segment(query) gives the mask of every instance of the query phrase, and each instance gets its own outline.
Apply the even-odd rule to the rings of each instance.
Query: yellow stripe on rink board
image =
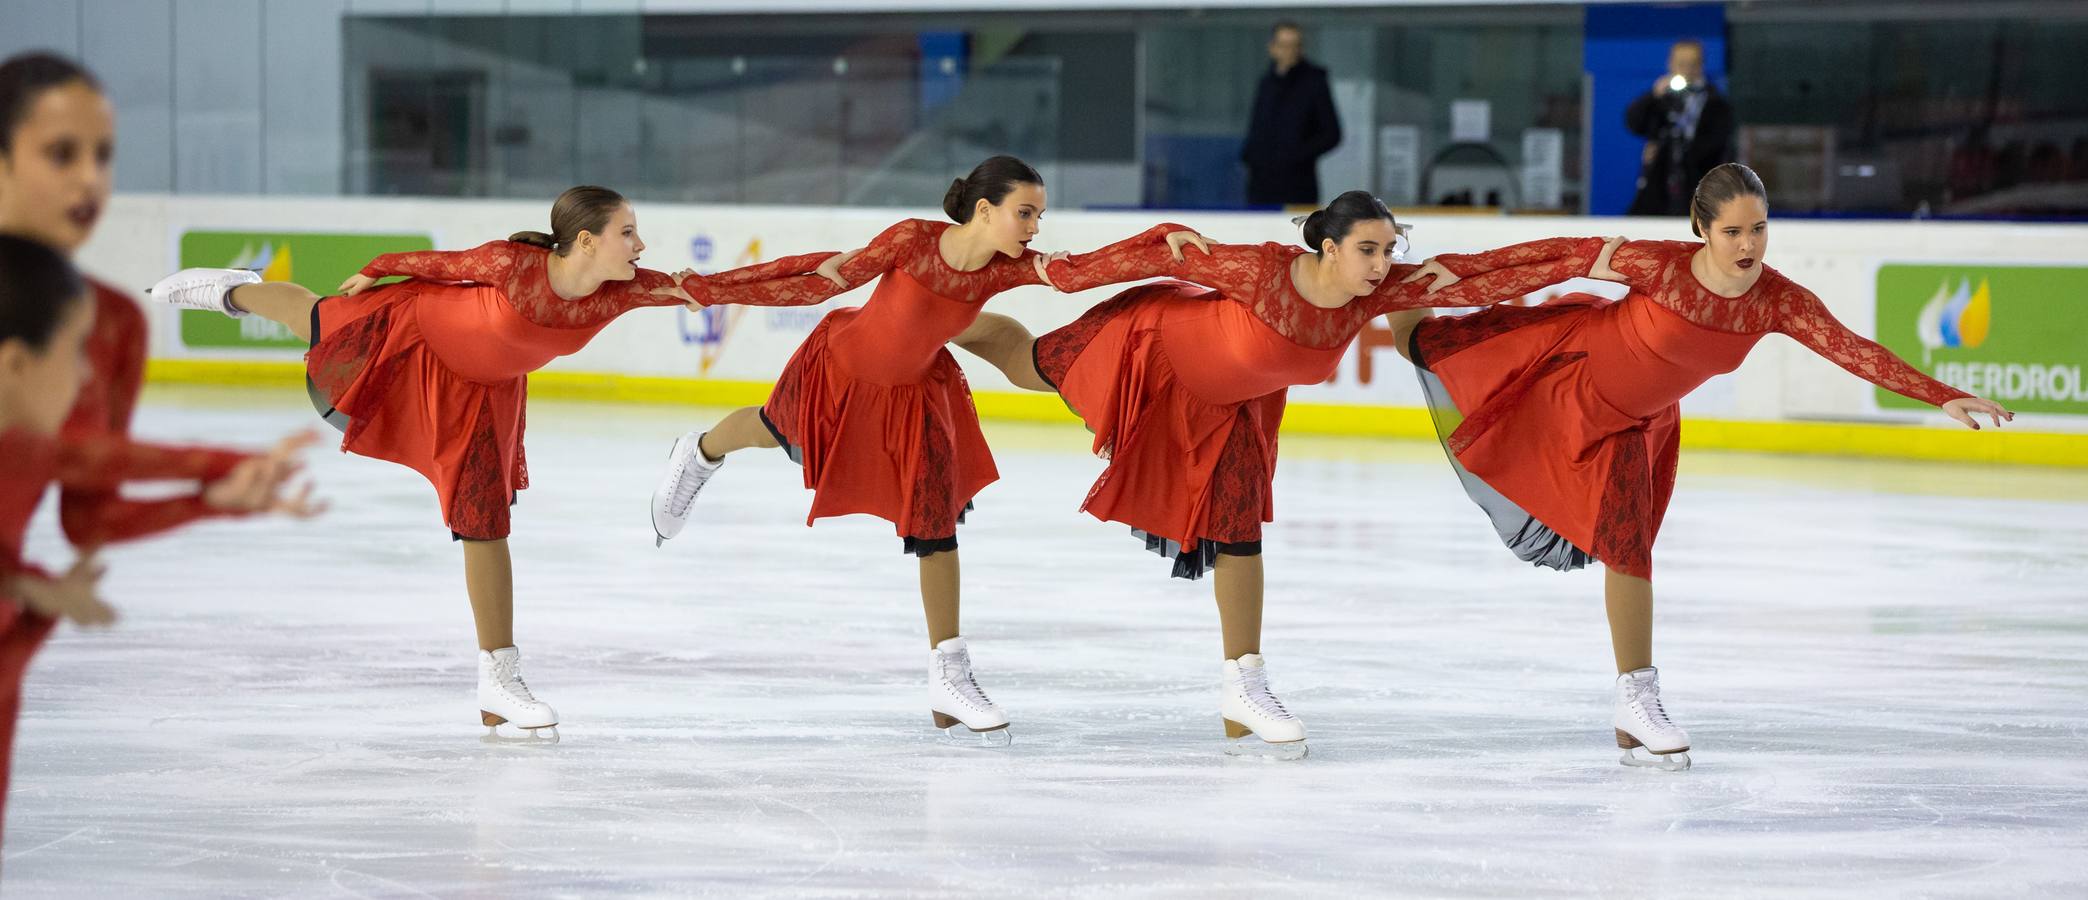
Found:
[[[2039,433],[1988,429],[1977,431],[1867,423],[1739,421],[1689,418],[1684,421],[1681,438],[1685,447],[1749,452],[2088,467],[2088,433]],[[723,407],[757,405],[765,401],[771,385],[760,382],[544,371],[529,376],[532,398]],[[1289,433],[1433,440],[1434,430],[1426,409],[1381,408],[1294,403],[1285,410],[1284,430]],[[148,362],[147,378],[156,383],[237,386],[303,386],[302,363],[273,360],[154,359]],[[974,398],[982,418],[1017,421],[1073,423],[1077,421],[1056,396],[1039,393],[980,392]]]

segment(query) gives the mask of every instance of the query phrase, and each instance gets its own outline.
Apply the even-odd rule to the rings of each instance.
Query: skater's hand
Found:
[[[840,274],[841,267],[862,252],[862,247],[829,257],[816,268],[814,273],[826,278],[844,290],[851,286],[845,278]]]
[[[649,289],[648,293],[653,296],[670,298],[678,300],[692,308],[699,308],[698,302],[681,286],[681,282],[685,276],[695,276],[693,270],[683,270],[683,273],[676,273],[673,284],[656,287]]]
[[[1424,294],[1433,294],[1460,281],[1461,277],[1433,258],[1426,260],[1413,272],[1400,280],[1402,284],[1433,276],[1434,279],[1425,290]]]
[[[1603,249],[1586,276],[1594,279],[1625,283],[1627,279],[1624,275],[1610,266],[1614,253],[1627,239],[1622,236],[1608,238]]]
[[[358,272],[342,282],[338,289],[338,294],[342,296],[352,296],[375,285],[377,280]]]
[[[652,295],[673,297],[683,300],[683,305],[692,312],[701,312],[705,307],[702,301],[689,294],[686,285],[693,281],[702,289],[703,279],[702,275],[689,267],[669,274],[670,279],[677,287],[673,290],[668,290],[656,288],[649,291]]]
[[[303,467],[298,455],[318,441],[318,435],[309,429],[285,437],[267,453],[242,461],[224,477],[206,486],[203,492],[204,502],[214,508],[233,512],[256,513],[276,513],[298,518],[311,518],[324,512],[325,504],[312,500],[310,483],[304,485],[294,494],[284,497],[283,488]]]
[[[1185,244],[1195,246],[1207,256],[1211,253],[1211,241],[1206,237],[1194,231],[1176,231],[1168,234],[1166,240],[1173,260],[1179,263],[1185,261],[1185,254],[1182,248]]]
[[[1977,430],[1981,428],[1975,417],[1977,415],[1989,416],[1996,428],[2001,427],[2003,421],[2013,421],[2014,414],[1995,402],[1980,397],[1956,398],[1947,402],[1941,407],[1943,411],[1954,419],[1972,429]]]
[[[1056,251],[1048,254],[1040,253],[1032,256],[1033,265],[1041,282],[1055,290],[1059,290],[1058,286],[1050,279],[1048,267],[1051,263],[1070,259],[1070,254],[1064,251]]]
[[[106,626],[117,618],[115,610],[100,599],[97,593],[98,584],[105,571],[95,552],[91,550],[79,557],[65,575],[54,580],[31,575],[19,576],[10,580],[8,593],[18,598],[32,610],[50,618],[67,620],[82,626]]]

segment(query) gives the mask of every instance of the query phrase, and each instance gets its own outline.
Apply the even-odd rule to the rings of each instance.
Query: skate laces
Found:
[[[1634,684],[1632,702],[1647,723],[1657,728],[1670,729],[1674,727],[1664,710],[1662,705],[1657,682],[1640,682]]]
[[[669,512],[676,517],[685,516],[700,488],[709,476],[703,459],[699,438],[692,448],[690,456],[681,462],[677,470],[675,488],[669,503]]]
[[[1263,714],[1276,719],[1290,719],[1294,717],[1273,694],[1269,686],[1266,668],[1241,666],[1238,670],[1241,691],[1252,705]]]
[[[992,704],[976,681],[971,670],[967,651],[945,651],[942,673],[944,681],[951,685],[965,702],[983,711],[992,708]]]
[[[519,674],[519,663],[515,662],[497,666],[494,674],[496,680],[510,696],[521,702],[532,704],[537,702],[529,688]]]

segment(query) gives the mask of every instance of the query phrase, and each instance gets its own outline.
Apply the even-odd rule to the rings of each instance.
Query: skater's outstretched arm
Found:
[[[1543,288],[1596,272],[1606,251],[1614,250],[1622,239],[1582,238],[1536,241],[1478,254],[1439,256],[1401,277],[1387,277],[1369,299],[1373,311],[1382,312],[1421,308],[1482,306],[1522,297]]]
[[[342,294],[353,294],[368,286],[370,280],[392,276],[404,276],[444,282],[468,282],[505,289],[514,297],[513,279],[527,267],[522,264],[542,254],[526,245],[503,240],[489,242],[471,250],[459,251],[421,251],[384,254],[375,258],[359,272],[362,281],[352,278],[341,286]]]
[[[1566,261],[1578,261],[1582,269],[1574,275],[1586,275],[1608,239],[1599,237],[1570,238],[1560,237],[1523,242],[1473,254],[1442,254],[1431,258],[1461,278],[1467,278],[1510,267],[1551,264]]]
[[[700,276],[705,283],[715,285],[743,284],[815,273],[823,263],[842,254],[832,251],[822,251],[813,253],[793,255],[711,274]]]
[[[1635,288],[1653,289],[1663,281],[1665,271],[1672,265],[1688,266],[1689,252],[1701,247],[1698,243],[1675,241],[1630,240],[1624,243],[1615,251],[1609,262],[1610,274],[1597,276],[1627,284]]]
[[[277,512],[308,518],[324,508],[310,500],[310,487],[295,495],[285,495],[284,485],[302,470],[297,457],[318,439],[314,433],[302,432],[286,438],[268,453],[256,454],[207,447],[167,446],[136,442],[104,434],[70,435],[47,446],[53,479],[69,490],[86,490],[117,498],[67,523],[68,539],[80,546],[95,546],[108,542],[132,540],[166,531],[203,518]],[[191,494],[159,501],[143,502],[122,500],[116,491],[125,481],[172,480],[199,482]]]
[[[1049,284],[1061,292],[1073,293],[1107,285],[1163,277],[1190,277],[1184,273],[1190,265],[1190,254],[1209,256],[1217,245],[1194,230],[1176,223],[1161,223],[1132,236],[1087,253],[1068,256],[1057,254],[1048,257],[1043,267]]]
[[[801,255],[683,283],[683,287],[698,306],[727,305],[788,306],[813,306],[861,285],[905,264],[915,253],[936,252],[924,220],[906,220],[890,226],[860,250],[840,255],[838,269],[833,265],[835,254],[827,253]],[[823,274],[794,274],[798,272],[819,272]]]
[[[1916,400],[1940,407],[1957,421],[1976,430],[1981,428],[1973,414],[1987,415],[1997,428],[2014,415],[1998,404],[1957,389],[1924,374],[1882,346],[1842,325],[1811,291],[1793,284],[1779,287],[1768,300],[1776,306],[1778,319],[1774,330],[1791,337],[1809,349],[1868,382]]]

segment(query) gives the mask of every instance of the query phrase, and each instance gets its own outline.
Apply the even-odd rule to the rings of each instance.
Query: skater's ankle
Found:
[[[714,454],[706,444],[709,437],[709,431],[699,436],[697,447],[700,456],[706,464],[715,465],[723,461],[725,453],[721,452]]]

